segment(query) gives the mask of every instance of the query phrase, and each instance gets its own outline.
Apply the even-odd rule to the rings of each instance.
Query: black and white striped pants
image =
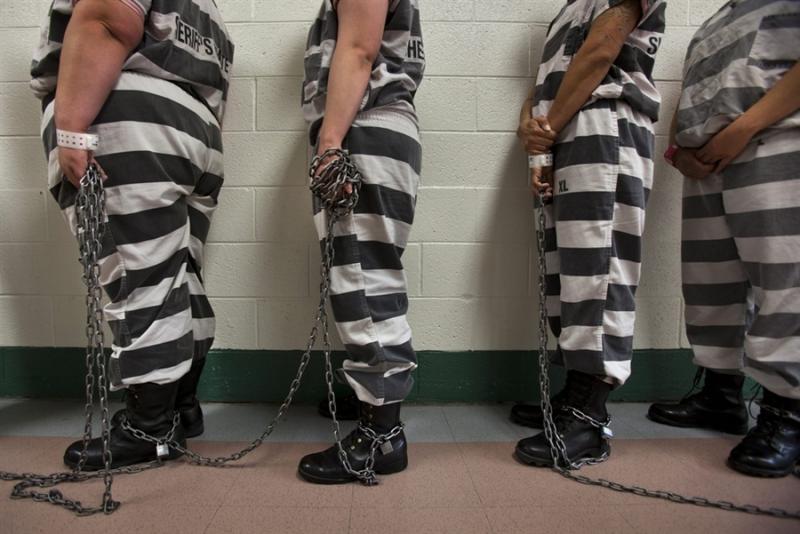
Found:
[[[800,399],[800,129],[791,129],[770,133],[751,143],[737,159],[721,173],[700,180],[684,179],[682,246],[682,270],[687,334],[693,348],[695,363],[703,367],[720,370],[742,370],[760,384],[778,395]]]
[[[401,258],[407,244],[414,216],[421,161],[421,147],[415,118],[399,112],[376,109],[360,113],[355,120],[344,143],[362,174],[363,182],[359,201],[353,213],[336,224],[334,246],[335,259],[331,277],[331,306],[338,332],[348,354],[339,375],[353,388],[360,400],[375,405],[401,402],[413,387],[412,371],[418,366],[411,339],[411,330],[406,317],[408,306],[407,286]],[[320,240],[326,235],[328,215],[315,204],[314,221]]]
[[[117,84],[94,122],[93,129],[100,135],[100,147],[94,156],[109,178],[105,183],[107,223],[100,263],[100,280],[110,300],[104,307],[104,315],[114,336],[109,371],[112,388],[119,389],[132,384],[174,382],[188,371],[194,358],[203,359],[213,342],[215,319],[204,289],[201,273],[204,245],[223,179],[222,145],[219,123],[204,105],[173,83],[136,73],[123,72]],[[75,207],[76,189],[63,178],[57,159],[54,105],[53,100],[45,106],[42,127],[42,137],[49,160],[49,186],[71,229],[75,231]]]
[[[640,279],[642,240],[646,205],[652,185],[654,140],[652,120],[620,101],[601,100],[583,108],[563,130],[554,149],[554,198],[546,208],[547,308],[551,327],[559,343],[553,361],[567,368],[607,378],[617,384],[623,384],[630,375],[635,315],[635,293]]]

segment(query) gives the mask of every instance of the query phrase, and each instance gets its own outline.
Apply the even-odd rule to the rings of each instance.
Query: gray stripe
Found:
[[[745,329],[744,325],[719,326],[699,326],[687,324],[686,329],[687,336],[692,345],[697,345],[730,348],[738,348],[744,346],[745,333]]]
[[[791,208],[755,211],[728,215],[727,219],[732,232],[737,238],[784,236],[800,236],[800,207]],[[794,184],[796,188],[800,184]]]
[[[761,184],[784,181],[797,180],[800,175],[800,136],[796,136],[798,140],[794,151],[776,155],[763,157],[744,163],[730,165],[724,172],[724,181],[725,189],[733,189]],[[796,185],[787,184],[787,187],[796,187]]]
[[[687,305],[698,306],[726,306],[734,304],[742,304],[747,302],[750,287],[748,282],[735,282],[718,284],[714,283],[704,284],[682,284],[682,290],[684,298]]]
[[[750,335],[759,337],[780,339],[800,336],[800,314],[796,313],[775,313],[770,315],[759,315],[749,331]]]
[[[771,264],[757,263],[744,263],[745,269],[750,280],[754,287],[758,287],[767,290],[782,290],[800,287],[800,263]]]
[[[780,381],[788,384],[793,387],[800,387],[800,362],[794,361],[759,361],[751,358],[745,355],[745,363],[746,367],[772,375],[779,379]],[[772,384],[761,384],[769,389]]]

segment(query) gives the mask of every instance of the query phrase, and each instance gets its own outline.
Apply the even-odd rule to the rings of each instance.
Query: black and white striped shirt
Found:
[[[638,25],[626,40],[620,53],[608,73],[593,93],[587,105],[602,99],[625,100],[634,110],[644,114],[654,121],[658,119],[660,96],[655,87],[652,76],[656,53],[659,49],[665,28],[666,1],[662,0],[641,0],[643,15]],[[624,0],[569,0],[550,25],[536,82],[534,116],[547,116],[567,71],[574,56],[582,45],[589,32],[592,23],[607,10],[620,4]]]
[[[144,35],[141,43],[124,64],[123,70],[138,72],[176,83],[204,102],[221,122],[224,113],[234,53],[234,47],[214,0],[119,0],[144,18]],[[51,98],[56,87],[60,56],[64,36],[75,5],[79,0],[53,0],[46,22],[43,26],[39,44],[34,53],[31,71],[32,78],[31,87],[40,99]]]
[[[418,0],[390,0],[380,51],[373,65],[372,73],[361,106],[361,111],[388,106],[396,110],[415,113],[413,98],[422,80],[425,67],[425,56],[422,37]],[[324,0],[318,16],[309,32],[304,62],[305,74],[302,103],[304,116],[307,122],[313,123],[324,117],[329,72],[338,32],[338,20],[335,5],[336,1]]]
[[[763,97],[800,59],[800,0],[731,0],[700,27],[690,43],[684,67],[683,86],[677,119],[677,143],[686,147],[700,147]],[[770,129],[800,128],[800,110],[772,125]]]

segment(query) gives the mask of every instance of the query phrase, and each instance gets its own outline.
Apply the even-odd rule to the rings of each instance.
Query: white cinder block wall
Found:
[[[520,105],[536,71],[546,28],[564,0],[421,0],[429,70],[417,98],[423,133],[424,167],[415,226],[405,258],[412,301],[410,314],[418,350],[523,349],[535,346],[536,277],[532,203],[526,187],[526,164],[514,135]],[[237,47],[229,111],[225,124],[226,182],[210,239],[206,264],[208,288],[218,313],[218,348],[255,349],[299,349],[303,344],[316,298],[319,254],[310,220],[310,198],[304,182],[307,163],[304,126],[298,108],[305,34],[321,0],[218,0]],[[1,0],[0,15],[0,346],[82,346],[82,288],[74,243],[46,189],[44,156],[38,136],[40,108],[27,87],[30,56],[50,0]],[[674,348],[685,346],[679,285],[680,177],[657,158],[656,183],[650,203],[636,342],[637,348]],[[684,53],[695,28],[721,5],[724,0],[669,0],[667,33],[654,71],[665,103],[658,129],[658,154],[664,151],[670,115],[675,106]]]

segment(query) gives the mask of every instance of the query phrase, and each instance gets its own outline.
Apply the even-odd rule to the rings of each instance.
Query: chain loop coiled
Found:
[[[536,239],[539,262],[539,318],[538,323],[539,345],[538,352],[541,405],[544,417],[544,432],[550,448],[553,465],[552,469],[564,477],[582,484],[602,487],[619,492],[632,494],[644,497],[666,500],[672,502],[773,517],[800,520],[800,511],[793,512],[776,508],[765,508],[750,504],[740,505],[726,501],[709,499],[702,497],[688,497],[674,492],[655,490],[623,484],[605,479],[597,479],[573,473],[583,466],[595,464],[605,461],[609,456],[606,452],[599,458],[573,462],[569,457],[563,439],[557,430],[553,415],[553,408],[550,400],[549,359],[548,348],[549,336],[546,300],[546,276],[545,239],[546,217],[544,205],[539,198],[536,205],[537,223]],[[608,422],[597,421],[574,408],[565,407],[573,416],[600,429],[607,428]]]

